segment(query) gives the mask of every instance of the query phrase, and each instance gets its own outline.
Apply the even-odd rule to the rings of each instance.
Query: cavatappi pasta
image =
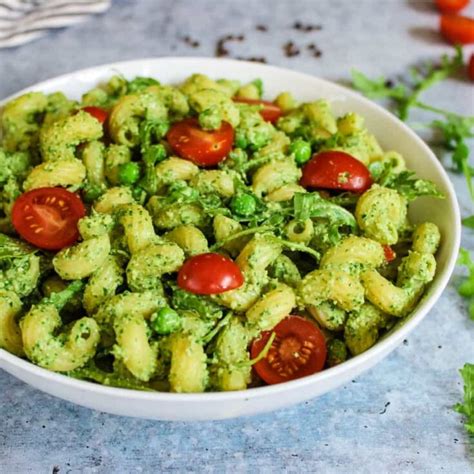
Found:
[[[435,255],[442,237],[434,222],[411,223],[406,212],[410,201],[421,195],[442,197],[432,182],[415,178],[398,152],[383,150],[357,113],[336,117],[325,99],[300,104],[286,91],[278,95],[272,103],[262,101],[263,85],[258,79],[246,84],[194,74],[179,85],[163,85],[153,78],[138,77],[129,81],[119,75],[85,93],[80,101],[69,100],[61,93],[30,92],[11,101],[1,108],[0,175],[0,347],[47,369],[103,384],[137,389],[182,392],[240,390],[263,383],[251,369],[263,359],[282,376],[297,372],[311,352],[311,345],[302,347],[301,358],[283,370],[283,338],[276,328],[290,315],[298,315],[311,322],[325,337],[325,368],[371,348],[379,338],[413,310],[436,273]],[[219,281],[222,261],[232,266],[241,280],[221,290],[190,290],[191,282],[182,273],[192,259],[215,254],[220,261],[197,274],[198,286]],[[321,165],[328,152],[342,166],[348,155],[362,170],[363,189],[353,185],[351,171],[338,170],[335,181],[320,182],[320,175],[309,170]],[[72,225],[67,219],[74,204],[54,194],[56,188],[73,193],[82,212]],[[252,358],[250,346],[262,333],[273,334],[263,351]],[[21,215],[18,203],[29,196],[37,196],[24,209]],[[58,233],[70,239],[61,244],[53,237]],[[217,284],[227,285],[231,275],[225,274]],[[31,207],[36,214],[24,216]]]

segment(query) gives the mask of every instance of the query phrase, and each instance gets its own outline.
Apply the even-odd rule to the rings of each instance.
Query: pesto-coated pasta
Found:
[[[20,356],[24,355],[22,339],[21,333],[16,318],[22,307],[21,301],[15,292],[0,290],[0,347],[16,355]]]
[[[267,293],[246,311],[246,317],[251,326],[256,328],[260,331],[264,331],[269,330],[276,326],[283,318],[290,314],[292,309],[296,306],[296,300],[294,291],[289,287],[283,284],[279,284],[272,290]]]
[[[23,184],[24,191],[29,191],[37,188],[58,186],[69,187],[78,187],[83,183],[86,177],[86,169],[82,162],[75,158],[56,161],[45,162],[33,168]]]
[[[398,241],[398,234],[400,230],[405,223],[407,214],[407,205],[405,199],[395,190],[374,185],[372,188],[365,192],[358,201],[355,213],[358,224],[366,236],[384,244],[392,245]]]
[[[26,150],[35,143],[40,128],[37,119],[40,114],[44,113],[48,104],[47,98],[43,93],[37,92],[31,92],[14,99],[5,105],[2,112],[1,123],[3,135],[2,146],[8,151]]]
[[[131,312],[115,317],[113,325],[117,341],[117,346],[114,352],[117,357],[123,362],[125,366],[137,379],[145,382],[150,379],[157,367],[157,347],[149,343],[148,338],[148,328],[146,323],[142,316]]]
[[[75,114],[54,122],[48,127],[42,128],[40,135],[40,147],[42,155],[44,161],[73,160],[75,157],[75,148],[81,143],[97,140],[103,136],[103,128],[99,121],[84,111],[80,111]]]
[[[398,150],[384,150],[358,113],[334,114],[328,99],[299,102],[289,91],[267,98],[262,80],[217,79],[195,73],[179,84],[160,84],[155,78],[114,76],[73,100],[60,93],[30,92],[7,103],[0,112],[0,347],[47,369],[105,385],[182,393],[243,390],[251,386],[281,382],[336,365],[369,349],[402,318],[414,310],[435,276],[437,250],[443,242],[439,227],[428,219],[410,223],[408,204],[418,196],[443,197],[432,182],[416,178]],[[333,183],[307,179],[319,153],[333,150],[352,155],[346,159],[367,173],[364,191],[354,188],[352,170],[345,171],[343,158]]]
[[[191,256],[208,252],[208,242],[203,232],[196,227],[191,225],[182,225],[176,227],[171,231],[166,233],[164,236],[165,239],[175,243],[183,250],[186,256]]]
[[[93,314],[98,308],[102,304],[110,297],[114,295],[117,289],[124,281],[123,274],[123,270],[120,265],[117,258],[109,255],[106,260],[90,277],[85,288],[83,298],[83,304],[88,314]]]
[[[85,317],[75,321],[69,332],[55,335],[55,331],[62,326],[61,319],[55,307],[50,304],[42,304],[32,307],[20,324],[24,350],[29,359],[42,367],[61,372],[70,371],[83,365],[94,356],[96,347],[100,338],[99,328],[94,319]]]
[[[170,343],[171,359],[169,378],[171,391],[181,393],[201,392],[205,390],[208,380],[208,372],[206,362],[206,356],[203,346],[196,342],[193,337],[186,335],[174,335]]]
[[[53,265],[55,270],[62,279],[67,280],[75,280],[84,278],[89,276],[102,266],[108,257],[110,250],[110,240],[107,234],[92,238],[60,251],[53,259]]]

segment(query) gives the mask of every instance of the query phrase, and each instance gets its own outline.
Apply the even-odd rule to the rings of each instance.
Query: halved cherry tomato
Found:
[[[276,332],[276,336],[265,358],[255,364],[254,367],[258,375],[268,384],[276,384],[310,375],[322,370],[326,359],[327,352],[325,339],[322,333],[316,325],[301,317],[290,315],[284,319],[271,331],[266,331],[253,341],[251,348],[251,357],[255,358],[261,353],[272,333]]]
[[[372,179],[369,171],[364,164],[352,156],[344,152],[338,151],[324,151],[314,155],[306,165],[302,169],[302,177],[300,183],[303,187],[310,188],[349,191],[361,193],[367,190],[372,184]]]
[[[208,131],[201,128],[197,119],[193,118],[188,118],[172,125],[167,134],[167,139],[173,151],[181,157],[191,161],[200,166],[206,167],[216,165],[226,157],[232,148],[234,137],[234,131],[231,125],[223,120],[220,128],[216,130]]]
[[[468,5],[470,0],[436,0],[436,4],[438,8],[442,13],[447,13],[452,14],[458,12]]]
[[[194,294],[200,294],[204,295],[217,294],[238,288],[244,283],[244,278],[240,269],[231,259],[216,253],[203,253],[190,258],[186,261],[178,273],[177,282],[179,287]]]
[[[472,53],[469,61],[468,68],[468,74],[471,80],[474,81],[474,53]]]
[[[393,261],[396,257],[396,253],[393,250],[389,245],[383,245],[383,248],[386,261],[389,262]]]
[[[108,116],[109,115],[107,111],[99,107],[91,106],[87,106],[82,108],[82,110],[83,110],[91,115],[98,120],[102,124],[107,120]]]
[[[282,113],[281,108],[271,102],[263,100],[254,99],[238,98],[234,98],[234,101],[247,104],[254,105],[261,105],[264,107],[259,111],[264,120],[269,122],[274,123],[281,117]]]
[[[446,40],[453,44],[465,44],[474,43],[474,19],[468,17],[457,15],[441,15],[440,22],[440,31]]]
[[[77,195],[62,188],[45,187],[32,190],[23,194],[15,201],[12,211],[12,224],[23,239],[40,248],[48,250],[58,250],[71,245],[79,238],[77,223],[86,213],[85,208],[81,200]]]

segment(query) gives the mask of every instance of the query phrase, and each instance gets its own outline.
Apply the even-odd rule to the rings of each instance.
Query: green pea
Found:
[[[140,186],[136,186],[132,188],[132,195],[133,197],[138,203],[143,204],[145,200],[146,196],[146,191],[142,188]]]
[[[234,197],[231,202],[231,208],[234,212],[234,213],[238,214],[242,216],[249,216],[255,213],[257,205],[255,198],[249,194],[241,194]]]
[[[132,162],[128,162],[130,163],[125,163],[119,166],[118,176],[120,184],[127,185],[131,185],[137,182],[140,177],[140,168],[138,163]]]
[[[167,157],[167,153],[166,149],[164,145],[160,143],[161,144],[152,145],[147,148],[146,149],[143,154],[143,160],[145,163],[153,165],[162,161]]]
[[[237,130],[235,136],[235,145],[237,148],[244,149],[248,146],[248,142],[246,138],[245,133],[239,130]]]
[[[301,165],[305,163],[310,159],[311,155],[311,145],[306,141],[300,138],[299,138],[291,143],[290,147],[290,151],[294,156],[296,164]]]
[[[165,307],[152,314],[150,321],[153,329],[156,333],[163,335],[170,334],[177,331],[181,328],[181,319],[179,315],[176,311],[169,307]]]
[[[97,199],[103,194],[103,189],[99,186],[93,185],[89,185],[84,188],[83,198],[87,203],[91,203],[95,201]]]
[[[162,121],[157,124],[156,125],[155,130],[155,134],[157,138],[163,138],[169,130],[170,126],[169,122],[167,121]]]

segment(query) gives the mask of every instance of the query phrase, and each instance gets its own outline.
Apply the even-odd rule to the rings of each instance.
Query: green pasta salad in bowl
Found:
[[[62,93],[29,92],[6,103],[1,111],[0,174],[0,347],[43,368],[103,385],[161,392],[234,391],[298,379],[335,366],[371,348],[388,330],[412,312],[437,272],[435,256],[442,236],[433,221],[411,223],[407,211],[409,203],[421,196],[445,198],[434,183],[407,169],[403,156],[395,150],[384,150],[358,113],[335,114],[325,98],[301,103],[284,91],[264,101],[264,83],[258,78],[246,83],[231,78],[215,80],[203,74],[193,74],[180,83],[161,84],[156,77],[114,77],[72,100]]]

